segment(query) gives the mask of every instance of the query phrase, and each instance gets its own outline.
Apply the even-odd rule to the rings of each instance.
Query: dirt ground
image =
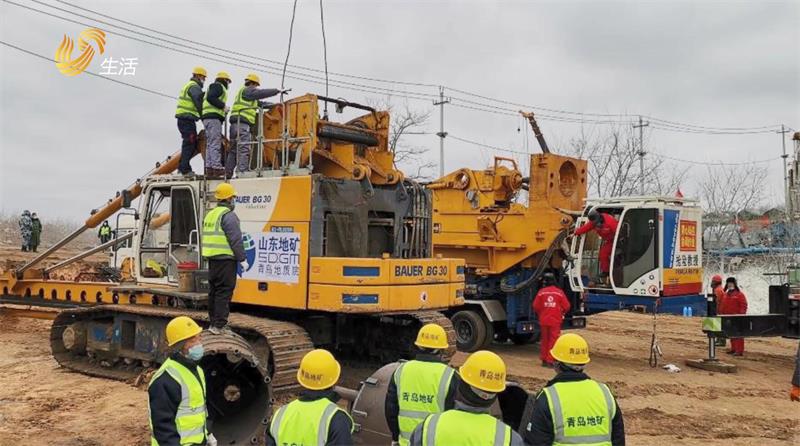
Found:
[[[651,317],[630,313],[609,313],[591,317],[588,329],[581,331],[590,342],[593,360],[588,369],[590,376],[608,383],[618,398],[624,415],[629,445],[800,445],[800,404],[790,402],[787,395],[797,342],[778,338],[748,340],[746,357],[735,360],[740,372],[733,375],[717,374],[683,367],[683,359],[703,357],[707,343],[699,329],[700,320],[676,317],[660,317],[659,330],[665,361],[679,365],[684,371],[672,374],[660,369],[651,369],[647,363],[651,324]],[[124,383],[88,377],[61,370],[51,357],[47,341],[50,321],[0,315],[0,445],[148,445],[147,392]],[[538,346],[494,345],[494,349],[506,359],[512,377],[531,391],[537,391],[554,373],[538,366]],[[346,382],[353,382],[364,377],[369,370],[345,368]],[[453,360],[458,365],[465,356],[460,353]]]

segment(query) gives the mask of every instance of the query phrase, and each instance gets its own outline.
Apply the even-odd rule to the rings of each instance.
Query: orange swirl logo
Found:
[[[98,48],[100,54],[103,54],[106,41],[104,32],[95,28],[90,28],[81,32],[78,39],[78,49],[80,53],[75,59],[71,58],[74,46],[73,39],[64,34],[64,36],[61,43],[56,50],[55,57],[56,66],[63,75],[68,76],[74,76],[83,72],[92,60],[95,54],[95,48],[89,44],[93,40]]]

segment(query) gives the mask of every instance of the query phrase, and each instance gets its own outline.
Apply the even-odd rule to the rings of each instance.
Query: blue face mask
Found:
[[[199,361],[203,358],[204,354],[204,347],[202,344],[198,344],[188,349],[187,358],[195,362]]]

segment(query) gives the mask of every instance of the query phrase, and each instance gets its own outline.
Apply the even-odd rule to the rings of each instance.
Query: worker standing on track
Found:
[[[177,104],[175,116],[177,120],[177,126],[182,138],[181,157],[178,169],[180,173],[185,175],[193,173],[190,163],[191,159],[197,151],[197,132],[196,123],[200,118],[202,114],[202,107],[204,95],[202,88],[208,72],[203,67],[195,67],[192,72],[192,77],[182,88],[179,94]]]
[[[798,344],[798,349],[795,361],[795,369],[793,374],[792,383],[792,388],[790,392],[790,401],[800,402],[800,344]]]
[[[569,332],[559,338],[551,352],[556,361],[557,374],[539,393],[535,399],[529,420],[522,420],[521,425],[525,427],[524,435],[526,444],[534,446],[546,446],[566,444],[575,445],[598,445],[625,446],[624,424],[622,414],[615,399],[606,385],[591,379],[584,372],[584,366],[590,362],[588,343],[580,336]]]
[[[30,247],[31,251],[36,252],[41,241],[42,225],[35,211],[31,216],[31,223],[32,221],[31,230],[31,236]]]
[[[545,367],[553,367],[553,358],[550,351],[558,338],[560,336],[564,315],[570,311],[571,305],[564,292],[556,286],[555,275],[551,272],[547,272],[543,274],[543,287],[538,291],[533,303],[533,308],[538,318],[540,327],[540,353],[541,365]]]
[[[32,232],[32,222],[29,210],[24,210],[19,220],[18,224],[20,229],[21,241],[21,249],[24,253],[30,250],[30,244]]]
[[[301,361],[297,374],[297,380],[304,389],[299,398],[280,408],[275,412],[266,433],[266,446],[287,445],[300,445],[311,446],[338,445],[347,446],[353,444],[352,434],[354,427],[354,422],[348,413],[336,404],[340,396],[332,389],[340,377],[341,367],[331,353],[323,349],[317,349],[306,354]]]
[[[251,129],[256,123],[258,107],[266,108],[269,104],[258,101],[266,98],[271,97],[291,90],[269,89],[259,89],[260,79],[258,75],[251,73],[246,76],[244,86],[239,89],[232,107],[229,120],[230,124],[230,133],[232,149],[228,151],[225,162],[226,175],[231,178],[235,169],[240,173],[250,170]]]
[[[216,188],[214,196],[218,202],[217,207],[208,212],[203,220],[202,245],[202,256],[208,260],[209,272],[209,287],[208,302],[210,325],[209,331],[218,335],[223,330],[228,330],[228,318],[230,310],[230,302],[236,285],[237,265],[246,260],[242,235],[238,216],[234,213],[236,192],[230,183],[220,183]]]
[[[228,86],[231,82],[230,74],[221,70],[217,75],[215,81],[209,85],[202,106],[202,120],[205,130],[206,140],[205,163],[205,175],[211,178],[220,178],[225,175],[223,153],[223,141],[222,125],[228,112],[226,104]]]
[[[419,331],[415,343],[420,350],[415,359],[401,364],[395,371],[390,379],[385,401],[385,415],[392,437],[392,444],[408,445],[411,434],[419,423],[431,414],[443,412],[454,407],[454,400],[458,383],[458,379],[455,370],[442,362],[441,352],[449,347],[445,331],[441,326],[432,323],[424,325]]]
[[[216,441],[207,429],[206,386],[204,373],[199,363],[205,353],[200,336],[202,329],[194,320],[185,316],[180,316],[171,320],[166,327],[166,336],[168,344],[174,351],[152,377],[148,387],[151,439],[151,446],[217,445]]]
[[[110,241],[112,231],[107,220],[106,219],[101,226],[98,231],[98,238],[100,239],[100,243],[103,244]]]
[[[428,416],[424,422],[418,424],[411,436],[410,444],[414,446],[488,445],[501,446],[523,446],[522,437],[510,427],[490,414],[491,407],[497,398],[497,394],[505,390],[506,384],[506,366],[502,359],[493,352],[483,350],[471,354],[459,369],[460,380],[458,386],[454,409]]]
[[[742,315],[747,313],[748,303],[745,295],[739,289],[737,281],[734,277],[727,277],[725,284],[725,293],[721,301],[718,311],[718,315]],[[726,352],[735,356],[743,356],[744,350],[744,338],[730,338],[731,349]]]
[[[618,224],[617,220],[609,214],[604,212],[599,212],[595,209],[591,209],[588,214],[589,221],[580,227],[575,231],[574,235],[579,236],[587,233],[592,230],[595,230],[602,241],[599,251],[599,266],[601,282],[606,284],[610,269],[610,260],[615,236]]]

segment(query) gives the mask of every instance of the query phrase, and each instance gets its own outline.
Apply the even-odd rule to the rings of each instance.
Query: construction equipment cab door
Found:
[[[151,187],[147,195],[139,253],[139,274],[142,282],[161,283],[177,283],[177,264],[184,262],[200,262],[199,253],[199,236],[197,216],[197,206],[193,189],[187,184],[168,187]]]
[[[610,271],[611,283],[616,293],[630,295],[658,295],[658,282],[659,278],[658,269],[658,248],[659,244],[658,229],[659,209],[647,208],[628,208],[622,214],[619,222],[612,255]]]
[[[571,288],[574,292],[583,292],[587,281],[583,280],[585,275],[588,279],[587,265],[596,264],[596,250],[594,256],[594,263],[592,258],[584,259],[584,247],[586,240],[586,236],[574,236],[571,238],[570,255],[573,260],[573,262],[568,272]],[[575,227],[577,228],[589,221],[587,217],[581,216],[576,220]]]

